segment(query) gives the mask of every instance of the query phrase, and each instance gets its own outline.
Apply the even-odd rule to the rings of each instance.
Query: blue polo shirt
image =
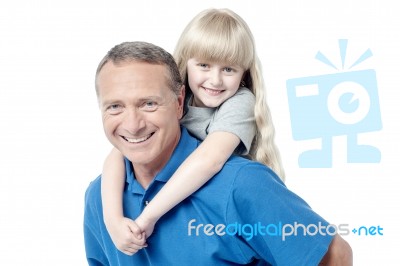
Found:
[[[149,265],[162,266],[175,265],[179,266],[194,265],[317,265],[326,252],[336,230],[310,208],[305,201],[287,189],[273,171],[261,164],[233,155],[226,163],[222,170],[200,189],[166,214],[157,222],[154,232],[147,241],[148,247],[141,250],[132,256],[126,255],[116,249],[104,225],[101,200],[101,183],[100,176],[91,183],[86,191],[85,200],[84,231],[86,254],[89,265]],[[183,161],[198,147],[201,142],[189,134],[183,127],[181,138],[171,158],[160,173],[155,178],[146,191],[135,179],[131,163],[126,159],[126,184],[124,192],[124,216],[134,219],[139,215],[146,205],[164,185]]]

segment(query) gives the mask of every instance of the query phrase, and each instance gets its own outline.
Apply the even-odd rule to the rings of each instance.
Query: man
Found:
[[[100,176],[91,183],[86,192],[84,226],[86,253],[89,265],[273,265],[316,265],[321,262],[328,265],[352,265],[352,250],[341,237],[330,230],[329,224],[312,210],[301,198],[289,191],[276,175],[268,167],[233,155],[218,174],[199,190],[165,215],[159,220],[152,235],[146,240],[149,245],[132,256],[125,255],[114,247],[103,221],[101,198]],[[133,42],[116,45],[100,63],[96,75],[96,90],[103,118],[103,126],[108,139],[126,158],[126,183],[123,200],[125,216],[135,219],[180,165],[201,143],[179,125],[183,110],[185,92],[177,67],[171,55],[161,48],[148,43]]]

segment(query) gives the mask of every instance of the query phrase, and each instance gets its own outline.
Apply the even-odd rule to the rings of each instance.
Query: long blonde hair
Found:
[[[207,9],[196,15],[186,27],[181,35],[174,52],[174,57],[178,65],[179,70],[186,86],[186,93],[188,97],[191,93],[188,85],[187,70],[187,63],[189,59],[193,57],[212,62],[222,62],[240,66],[246,70],[243,80],[246,87],[252,91],[255,96],[256,100],[254,111],[257,130],[250,152],[251,159],[267,165],[284,181],[285,176],[278,149],[274,141],[275,130],[272,122],[272,118],[270,112],[266,99],[266,91],[263,79],[261,65],[257,56],[253,36],[247,24],[239,15],[228,9]]]

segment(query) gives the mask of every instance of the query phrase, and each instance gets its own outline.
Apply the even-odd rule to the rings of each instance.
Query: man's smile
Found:
[[[145,136],[138,138],[130,138],[123,136],[121,136],[123,139],[130,143],[140,143],[145,141],[151,137],[154,133],[155,132],[151,133]]]

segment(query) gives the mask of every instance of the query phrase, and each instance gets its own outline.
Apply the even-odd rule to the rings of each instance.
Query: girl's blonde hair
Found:
[[[187,71],[187,63],[190,58],[196,58],[211,62],[223,62],[232,65],[238,65],[246,70],[243,79],[245,86],[252,91],[256,98],[256,102],[254,110],[257,130],[250,152],[251,159],[262,163],[268,166],[275,171],[280,178],[284,181],[284,171],[281,162],[279,152],[274,142],[274,137],[275,131],[266,98],[266,91],[263,79],[261,66],[255,50],[255,45],[253,36],[247,24],[239,15],[228,9],[207,9],[198,14],[185,28],[178,42],[174,52],[174,57],[178,65],[179,70],[186,86],[187,99],[191,94],[188,84]]]

